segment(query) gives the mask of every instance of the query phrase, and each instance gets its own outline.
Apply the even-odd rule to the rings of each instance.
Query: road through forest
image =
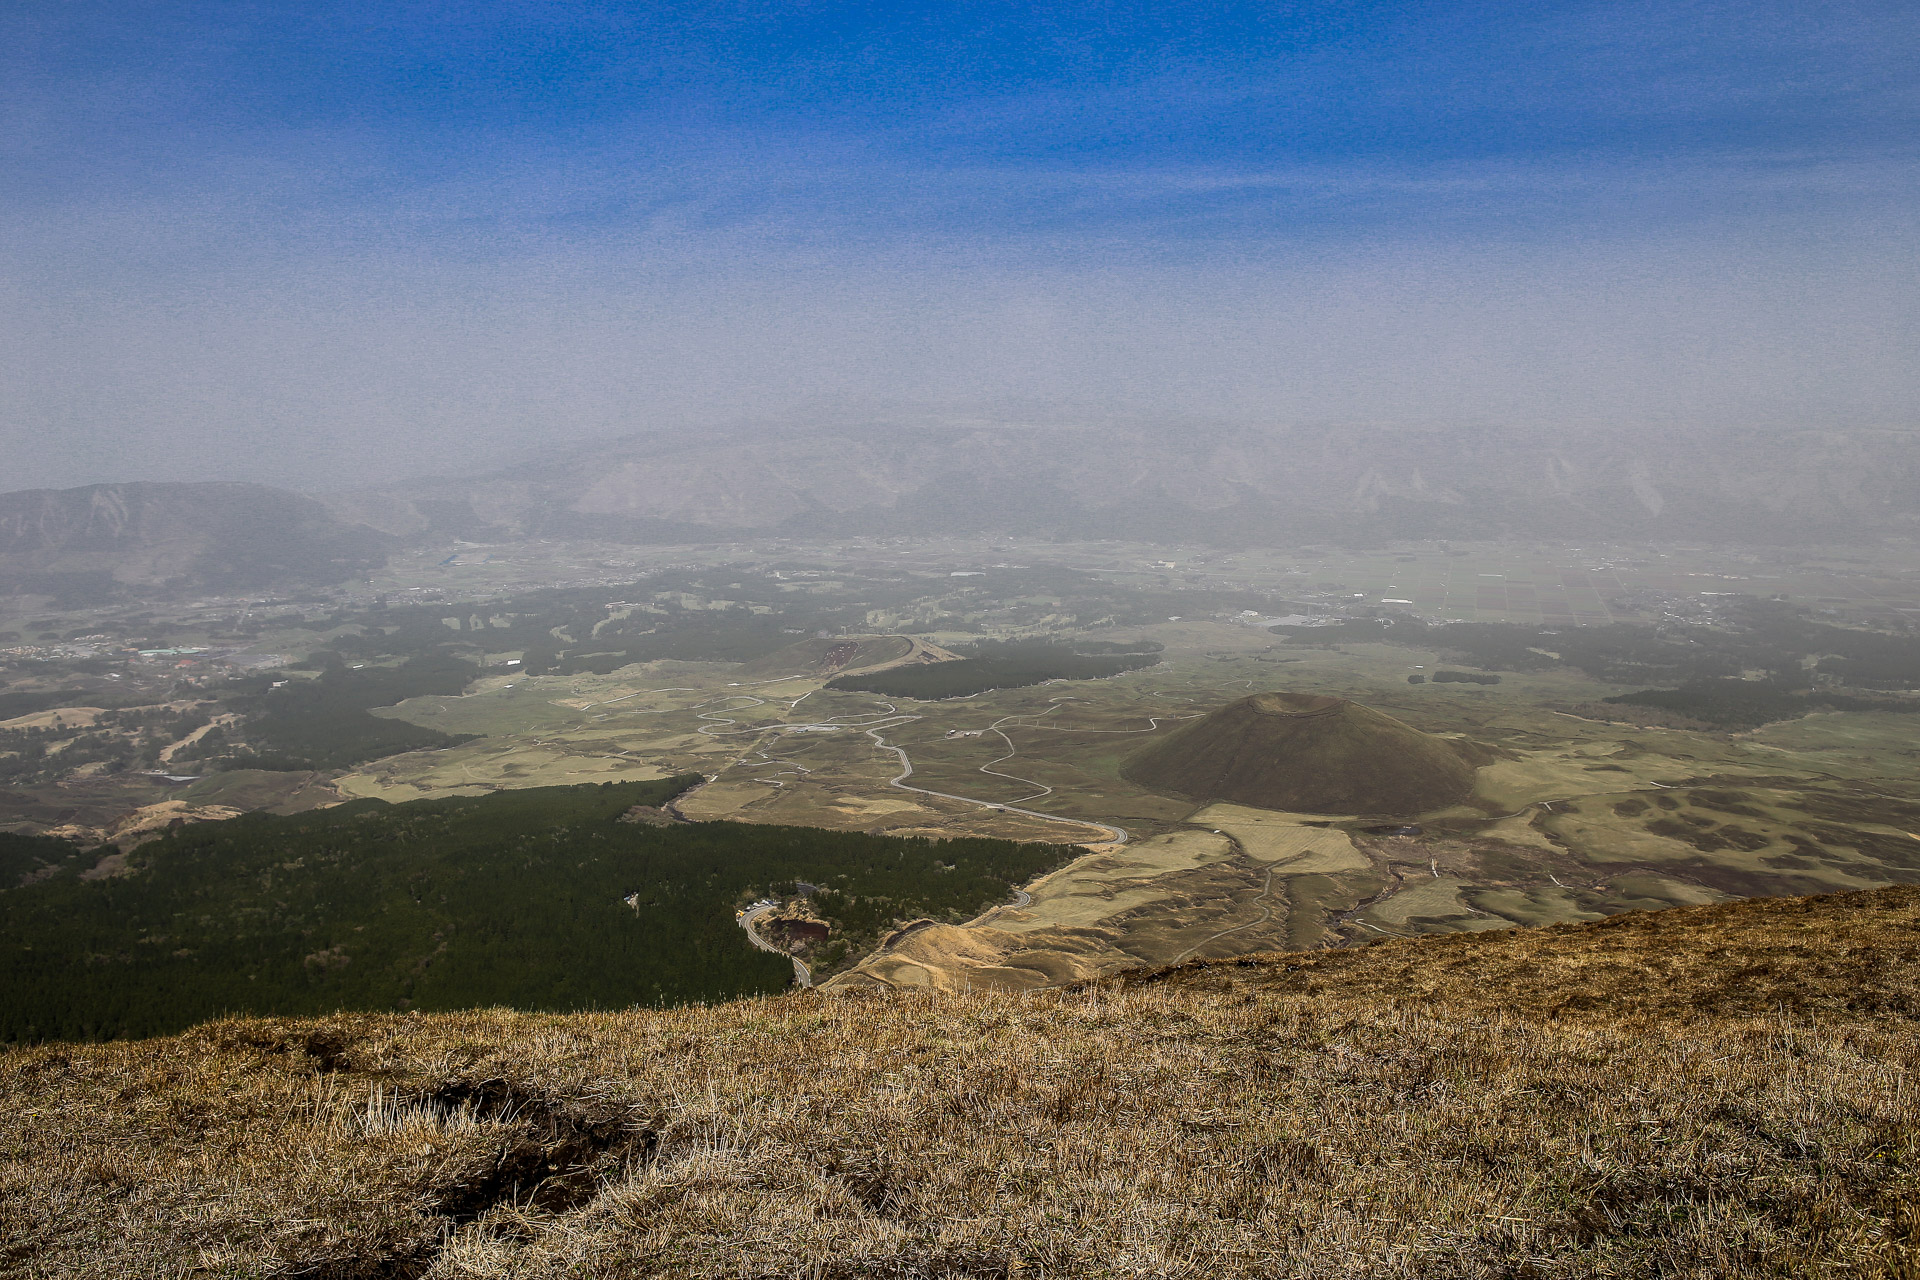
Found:
[[[738,919],[750,942],[758,949],[783,956],[791,960],[794,969],[796,985],[807,989],[813,986],[810,968],[799,958],[781,950],[764,939],[757,930],[757,923],[775,909],[773,905],[758,905],[741,914]]]

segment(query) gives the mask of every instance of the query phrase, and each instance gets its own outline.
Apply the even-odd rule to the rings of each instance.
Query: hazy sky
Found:
[[[1193,414],[1269,422],[1480,420],[1540,427],[1920,425],[1920,6],[1907,3],[988,4],[352,3],[12,1],[0,16],[0,489],[121,479],[242,478],[317,487],[480,465],[604,434],[848,404],[1067,406],[1072,414]]]

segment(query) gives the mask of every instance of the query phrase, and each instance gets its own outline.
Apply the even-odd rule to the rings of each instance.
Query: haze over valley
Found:
[[[534,456],[498,473],[297,495],[249,485],[139,483],[0,495],[0,574],[17,587],[84,592],[85,583],[252,590],[295,582],[343,583],[402,548],[542,539],[660,545],[758,533],[795,538],[985,535],[1072,540],[1160,541],[1238,547],[1331,541],[1375,546],[1406,539],[1685,540],[1787,546],[1913,536],[1920,513],[1912,431],[1552,433],[1484,428],[1252,428],[1188,422],[1060,425],[995,422],[957,416],[889,422],[778,423],[713,430],[668,429]]]

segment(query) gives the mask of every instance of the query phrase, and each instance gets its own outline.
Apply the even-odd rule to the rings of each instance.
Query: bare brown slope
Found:
[[[1121,771],[1125,778],[1148,788],[1201,801],[1223,800],[1264,808],[1305,813],[1411,815],[1461,802],[1471,793],[1475,772],[1460,746],[1357,703],[1326,696],[1272,692],[1246,697],[1183,727],[1135,755]]]
[[[1850,894],[1750,899],[1670,910],[1629,912],[1592,923],[1406,939],[1367,947],[1209,961],[1117,976],[1121,985],[1167,983],[1190,986],[1217,982],[1223,969],[1252,968],[1265,984],[1306,997],[1332,996],[1475,1013],[1603,1024],[1761,1017],[1784,1014],[1814,1020],[1841,1019],[1911,1024],[1920,1019],[1920,888],[1903,886]]]
[[[1920,1132],[1908,1080],[1920,1054],[1920,889],[1901,888],[1808,900],[1764,900],[1619,918],[1598,925],[1396,942],[1354,951],[1246,958],[1032,994],[810,993],[709,1008],[564,1017],[504,1013],[221,1022],[164,1041],[43,1047],[0,1054],[0,1266],[18,1277],[201,1273],[329,1276],[1385,1276],[1480,1277],[1913,1275],[1920,1260]]]

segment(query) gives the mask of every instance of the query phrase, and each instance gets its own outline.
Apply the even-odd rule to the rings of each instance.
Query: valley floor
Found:
[[[1593,924],[1388,941],[1372,947],[1213,961],[1038,992],[828,991],[669,1011],[563,1016],[504,1013],[224,1021],[159,1041],[17,1049],[0,1056],[0,1263],[6,1275],[562,1276],[1913,1276],[1920,1265],[1920,1129],[1911,1081],[1920,1056],[1920,888],[1756,901],[1621,915]]]

